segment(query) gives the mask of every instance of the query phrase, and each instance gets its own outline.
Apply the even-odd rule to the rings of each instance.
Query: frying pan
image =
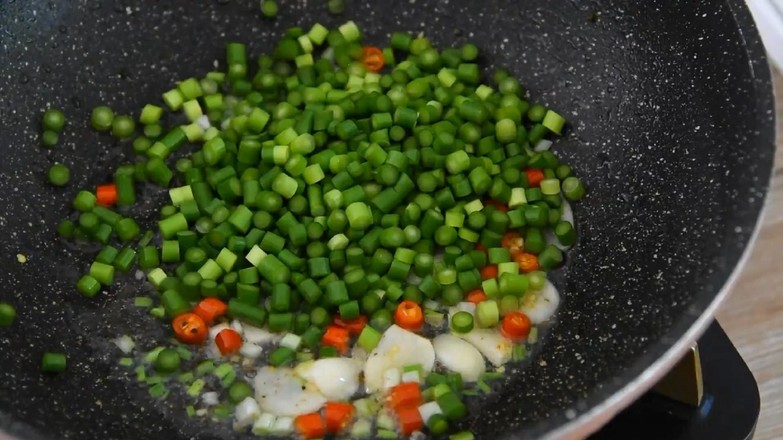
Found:
[[[18,306],[17,324],[0,332],[0,429],[15,437],[29,439],[252,438],[224,426],[186,417],[183,406],[154,400],[116,364],[119,354],[109,341],[122,334],[138,335],[139,345],[149,347],[167,338],[167,330],[131,304],[143,287],[134,279],[94,299],[81,298],[72,286],[87,266],[89,253],[55,239],[54,225],[65,216],[75,190],[105,181],[118,163],[131,158],[129,146],[93,132],[86,125],[91,107],[104,103],[125,114],[156,100],[179,79],[211,70],[228,40],[245,41],[254,55],[269,50],[284,28],[320,22],[332,26],[354,18],[374,43],[385,41],[392,30],[424,31],[440,48],[473,40],[481,48],[483,65],[508,67],[529,89],[529,94],[565,115],[572,125],[554,149],[587,183],[589,195],[574,207],[581,239],[554,280],[565,301],[530,362],[512,368],[497,392],[472,404],[471,418],[463,424],[480,438],[578,438],[589,434],[654,383],[702,331],[735,277],[755,233],[773,165],[773,106],[768,65],[748,11],[740,0],[623,2],[615,0],[526,2],[508,0],[371,2],[348,1],[345,16],[331,17],[321,1],[280,2],[281,15],[274,21],[263,20],[256,1],[104,1],[2,0],[0,4],[0,218],[3,234],[0,244],[0,299]],[[48,106],[64,108],[69,121],[58,146],[48,152],[38,145],[39,115]],[[42,351],[67,350],[70,359],[68,372],[55,377],[42,376],[37,369]],[[45,172],[54,160],[70,165],[74,181],[64,190],[45,184]],[[151,193],[132,213],[151,223],[161,199]]]

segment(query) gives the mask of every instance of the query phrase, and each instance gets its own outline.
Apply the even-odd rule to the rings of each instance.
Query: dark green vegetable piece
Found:
[[[45,130],[41,136],[41,142],[44,147],[50,148],[55,146],[59,141],[59,135],[57,132],[50,130]]]
[[[129,116],[121,115],[114,118],[112,122],[112,134],[116,137],[120,139],[124,139],[130,137],[133,133],[135,129],[135,121]]]
[[[58,133],[61,131],[66,121],[64,113],[58,109],[49,109],[44,112],[42,119],[42,126],[44,130],[49,130]]]
[[[276,18],[278,11],[278,6],[275,0],[261,0],[261,10],[263,15],[268,18]]]
[[[236,381],[230,386],[228,393],[229,401],[234,404],[238,404],[247,398],[253,396],[253,390],[251,386],[246,382],[242,381]]]
[[[563,193],[566,198],[571,201],[576,201],[580,200],[584,196],[586,192],[584,187],[582,183],[578,178],[573,176],[569,176],[562,181],[561,188]]]
[[[49,170],[48,175],[49,182],[53,185],[62,187],[66,185],[70,179],[70,172],[69,168],[64,165],[59,163],[55,163]]]
[[[16,311],[14,307],[8,303],[0,302],[0,327],[7,327],[12,325],[16,317]]]
[[[47,352],[43,354],[41,362],[41,371],[48,373],[60,373],[66,370],[67,364],[67,358],[65,354],[61,353]]]
[[[563,260],[563,254],[561,250],[555,246],[550,244],[546,246],[542,252],[538,256],[539,264],[543,270],[552,270],[558,267],[562,264]]]
[[[93,109],[90,120],[93,128],[98,131],[108,131],[112,126],[113,121],[115,116],[113,111],[109,107],[105,106],[98,106]]]
[[[327,7],[329,12],[334,15],[338,15],[343,13],[345,8],[344,4],[344,0],[327,0]]]
[[[169,348],[161,350],[155,360],[155,368],[158,373],[165,374],[171,374],[179,370],[181,363],[181,357],[177,350]]]

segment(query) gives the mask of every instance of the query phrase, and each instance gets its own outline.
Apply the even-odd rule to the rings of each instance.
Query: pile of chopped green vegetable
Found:
[[[137,297],[134,304],[169,322],[182,345],[159,347],[133,358],[133,341],[118,343],[126,354],[121,365],[136,366],[137,379],[147,384],[154,397],[166,397],[170,383],[182,383],[194,400],[187,413],[218,418],[234,417],[234,426],[260,434],[297,432],[306,439],[344,433],[352,438],[407,436],[419,431],[444,436],[466,416],[469,395],[492,390],[487,381],[502,378],[503,363],[522,357],[560,301],[545,272],[558,268],[577,239],[567,202],[581,199],[586,192],[578,177],[549,150],[551,136],[561,135],[565,119],[544,105],[529,102],[519,81],[501,69],[494,73],[494,86],[482,82],[478,48],[471,44],[438,51],[426,37],[394,32],[387,47],[362,46],[360,30],[352,20],[331,31],[318,23],[310,29],[289,28],[272,53],[250,58],[243,43],[227,44],[225,70],[185,79],[161,96],[166,108],[147,103],[137,121],[101,105],[92,111],[91,126],[121,139],[132,138],[138,161],[118,167],[113,182],[79,192],[72,203],[77,214],[57,227],[62,237],[105,244],[76,288],[89,298],[114,285],[116,273],[142,269],[157,294]],[[168,189],[171,203],[161,207],[157,231],[144,232],[128,213],[147,182]],[[297,413],[263,400],[274,384],[314,383],[312,394],[297,396],[309,410]],[[355,367],[364,387],[328,391],[315,369],[343,376]],[[45,114],[43,144],[53,147],[66,118],[52,109]],[[48,173],[52,185],[67,185],[69,170],[56,163]],[[65,355],[49,353],[43,362],[45,371],[64,371]],[[10,325],[16,312],[0,303],[0,325]],[[259,370],[254,389],[243,373]],[[266,1],[265,15],[276,15],[276,5]],[[409,348],[415,352],[403,361],[395,353]],[[452,435],[455,440],[473,438],[469,431]],[[183,115],[163,118],[166,111]],[[202,348],[194,355],[188,345]]]

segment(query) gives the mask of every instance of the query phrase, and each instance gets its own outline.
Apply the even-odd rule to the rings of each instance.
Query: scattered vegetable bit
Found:
[[[16,311],[14,307],[8,303],[0,302],[0,327],[8,327],[12,325],[16,317]]]
[[[49,109],[44,112],[42,120],[42,125],[44,130],[49,130],[58,133],[61,131],[66,121],[64,113],[58,109]]]
[[[526,339],[530,332],[531,326],[531,322],[527,315],[521,312],[510,312],[505,315],[502,321],[501,332],[504,336],[512,340],[522,340]]]
[[[278,11],[278,6],[275,0],[261,0],[261,10],[263,15],[268,18],[276,18]]]
[[[512,360],[516,361],[520,361],[524,360],[527,356],[527,352],[525,346],[523,345],[515,345],[512,351]]]
[[[43,354],[41,364],[41,371],[48,373],[59,373],[65,371],[67,363],[66,355],[62,353],[48,352]]]
[[[449,440],[474,440],[475,438],[474,434],[472,432],[468,431],[463,431],[458,433],[454,434],[449,437]]]
[[[498,272],[497,265],[488,265],[481,269],[481,272],[480,272],[482,280],[492,279],[497,277],[498,276]]]
[[[586,191],[581,181],[577,177],[571,176],[563,180],[561,187],[565,198],[571,201],[578,201],[582,199],[585,195]]]
[[[312,413],[301,415],[296,417],[294,424],[298,433],[305,439],[316,439],[324,437],[326,430],[325,422],[320,413]]]
[[[247,398],[253,396],[253,390],[250,385],[246,382],[242,381],[237,381],[232,384],[229,389],[228,393],[229,399],[232,403],[237,404],[241,402]]]
[[[62,187],[66,185],[70,178],[70,172],[69,168],[64,165],[59,163],[55,163],[49,168],[48,176],[49,182],[53,185]]]
[[[368,71],[376,73],[381,71],[384,66],[384,56],[382,50],[377,47],[368,45],[363,47],[362,52],[362,62]]]
[[[112,206],[116,204],[118,195],[117,190],[116,184],[112,183],[111,184],[99,185],[96,189],[96,201],[98,205],[105,206]]]
[[[201,317],[193,313],[185,313],[175,317],[172,323],[172,327],[178,340],[184,343],[191,344],[198,344],[202,342],[207,338],[208,334],[207,326]]]
[[[420,330],[424,323],[424,315],[420,306],[414,301],[407,300],[402,302],[396,307],[395,318],[395,323],[399,326],[407,330],[416,331]]]
[[[205,323],[210,324],[217,318],[225,315],[228,310],[227,304],[221,300],[216,298],[205,298],[198,303],[192,312],[199,316]]]
[[[327,7],[329,12],[334,15],[338,15],[343,13],[345,8],[344,4],[344,0],[327,0]]]
[[[349,403],[337,402],[327,402],[324,411],[324,416],[326,423],[326,432],[333,434],[340,434],[349,426],[354,416],[355,410],[353,405]]]
[[[344,320],[338,316],[333,319],[334,325],[347,329],[351,335],[357,335],[361,334],[367,324],[368,321],[366,316],[362,315],[354,319]]]
[[[404,406],[397,409],[396,413],[402,435],[409,436],[414,432],[423,429],[424,423],[419,412],[418,407],[414,406]]]
[[[466,301],[476,304],[478,304],[487,299],[487,295],[480,289],[476,289],[469,292],[466,297]]]
[[[163,374],[170,374],[179,370],[181,363],[181,358],[177,350],[168,348],[161,351],[156,358],[155,363],[156,372]]]
[[[526,174],[529,186],[532,188],[539,187],[541,182],[544,178],[544,174],[542,170],[535,168],[530,169],[526,170]]]
[[[215,342],[221,354],[225,356],[231,354],[238,352],[242,345],[242,339],[238,332],[232,329],[223,329],[215,338]]]
[[[538,258],[535,254],[527,252],[520,252],[513,257],[518,264],[520,270],[524,273],[528,273],[539,269],[539,262]]]
[[[474,325],[474,319],[472,314],[468,312],[464,311],[459,312],[455,313],[451,320],[451,328],[457,333],[468,333],[473,329]]]
[[[402,407],[418,407],[422,402],[422,396],[418,383],[403,383],[392,388],[388,400],[390,407],[396,410]]]
[[[119,115],[114,118],[112,122],[112,134],[116,137],[120,139],[124,139],[132,136],[135,130],[135,122],[130,116],[124,115]]]
[[[112,126],[114,118],[114,113],[109,107],[105,106],[98,106],[93,109],[91,116],[91,123],[93,128],[98,131],[108,131]]]
[[[59,135],[57,132],[50,130],[44,130],[41,136],[41,142],[44,147],[50,148],[55,146],[59,141]]]
[[[339,327],[335,325],[329,325],[327,328],[322,338],[321,343],[326,346],[333,347],[341,353],[346,353],[348,350],[348,346],[350,338],[349,331],[345,328]]]
[[[84,295],[89,297],[93,297],[100,291],[101,287],[100,283],[97,279],[90,275],[84,275],[77,283],[77,290]]]

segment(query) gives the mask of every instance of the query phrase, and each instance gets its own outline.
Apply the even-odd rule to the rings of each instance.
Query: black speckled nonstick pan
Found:
[[[257,1],[0,0],[0,299],[17,305],[17,324],[0,332],[0,438],[39,439],[174,439],[253,438],[250,434],[234,434],[228,426],[186,417],[184,406],[156,401],[117,364],[118,353],[110,341],[122,334],[140,335],[143,343],[166,339],[168,332],[132,303],[142,284],[134,281],[91,300],[81,297],[73,287],[90,255],[57,239],[54,225],[67,214],[75,190],[104,182],[131,149],[88,128],[89,111],[103,103],[122,113],[134,112],[146,103],[155,101],[178,80],[211,70],[228,40],[245,41],[254,55],[270,49],[283,30],[292,25],[337,24],[352,18],[365,30],[370,41],[385,42],[393,30],[423,31],[440,47],[471,41],[479,45],[485,66],[505,66],[527,86],[530,95],[566,115],[571,127],[554,148],[586,182],[588,196],[574,207],[581,239],[554,280],[564,296],[562,308],[531,361],[513,368],[498,391],[475,405],[465,426],[481,438],[580,438],[591,432],[653,384],[703,330],[734,279],[754,237],[769,182],[773,158],[773,107],[769,68],[748,11],[741,0],[672,1],[548,0],[348,1],[344,16],[329,16],[324,0],[280,1],[280,16],[274,21],[263,20]],[[69,120],[58,147],[47,151],[38,145],[40,114],[49,106],[63,108]],[[71,360],[66,374],[45,377],[38,371],[41,353],[66,349]],[[74,181],[64,190],[46,184],[46,170],[55,160],[69,164]],[[157,214],[140,206],[141,218],[151,222]]]

